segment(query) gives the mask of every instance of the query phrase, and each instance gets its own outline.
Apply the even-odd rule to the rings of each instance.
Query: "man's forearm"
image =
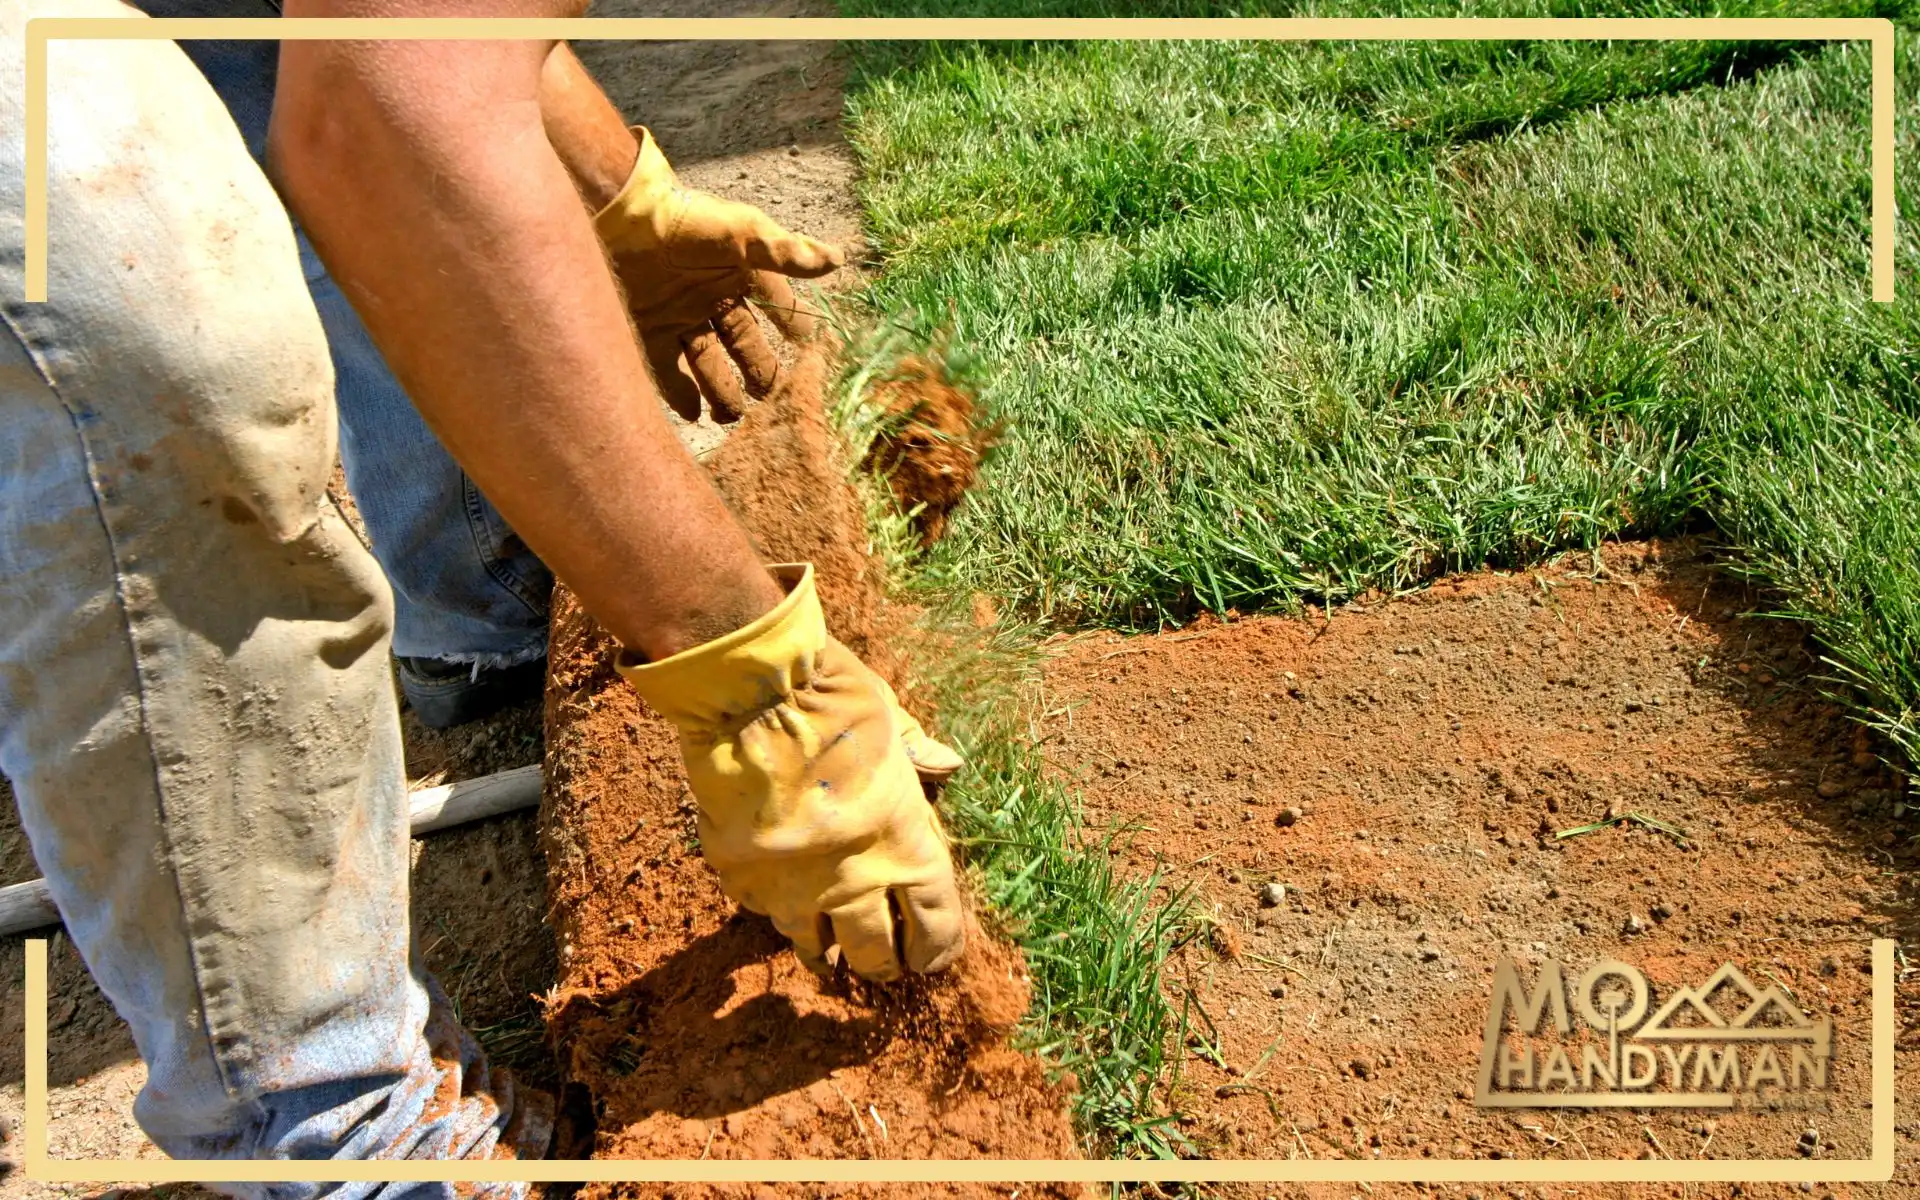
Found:
[[[546,43],[291,42],[284,45],[269,154],[281,188],[404,386],[445,445],[515,528],[621,642],[656,659],[734,629],[769,609],[780,595],[737,524],[665,421],[598,241],[542,120],[541,83],[550,48]],[[358,0],[288,0],[288,15],[361,15]]]
[[[543,66],[539,95],[544,127],[549,140],[590,210],[598,211],[614,200],[629,180],[638,154],[638,143],[619,112],[564,41],[554,45]]]

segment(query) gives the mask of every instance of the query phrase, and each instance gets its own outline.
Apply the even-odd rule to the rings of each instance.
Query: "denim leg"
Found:
[[[298,237],[309,286],[323,323],[335,370],[342,464],[378,561],[396,593],[395,654],[504,668],[545,655],[552,575],[446,452],[388,369],[354,311],[302,236]]]
[[[49,302],[24,304],[24,20],[40,15],[136,17],[116,0],[13,0],[0,6],[0,580],[0,769],[13,781],[24,827],[76,947],[130,1029],[149,1073],[134,1113],[155,1144],[178,1158],[482,1157],[544,1150],[549,1106],[488,1067],[421,966],[408,921],[409,836],[398,721],[388,664],[392,593],[324,492],[336,444],[332,368],[285,214],[205,81],[169,41],[63,41],[49,47]],[[247,1197],[371,1196],[378,1186],[230,1185]],[[450,1185],[387,1192],[450,1199]]]
[[[394,653],[501,668],[544,655],[552,575],[446,452],[391,373],[361,322],[297,227],[303,269],[326,332],[335,371],[341,459],[375,556],[395,591]],[[263,159],[277,65],[277,45],[270,42],[187,41],[182,47],[220,94],[254,157]],[[275,11],[262,0],[140,0],[138,6],[157,16],[271,16]]]

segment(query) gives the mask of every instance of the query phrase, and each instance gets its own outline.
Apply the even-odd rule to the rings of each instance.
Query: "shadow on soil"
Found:
[[[619,990],[596,998],[578,994],[564,999],[552,1018],[557,1042],[568,1047],[575,1066],[592,1062],[603,1085],[602,1103],[616,1106],[631,1121],[659,1112],[685,1118],[716,1118],[830,1080],[841,1069],[869,1064],[914,1021],[914,1013],[885,1005],[856,1020],[837,1020],[817,1013],[801,1014],[787,997],[762,991],[739,1003],[736,976],[789,952],[786,943],[766,920],[742,913]],[[960,1065],[929,1060],[927,1071],[953,1077],[935,1080],[944,1088],[956,1084]],[[835,979],[820,986],[844,997],[857,985]],[[690,1073],[689,1064],[718,1064],[710,1072]]]

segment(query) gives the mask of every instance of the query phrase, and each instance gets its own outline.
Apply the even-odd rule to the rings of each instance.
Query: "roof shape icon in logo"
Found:
[[[1733,964],[1725,963],[1699,988],[1681,987],[1660,1006],[1635,1035],[1640,1038],[1657,1040],[1683,1039],[1701,1035],[1705,1029],[1732,1031],[1750,1028],[1764,1016],[1782,1016],[1793,1029],[1810,1030],[1814,1024],[1778,985],[1761,990]],[[1722,987],[1730,987],[1743,994],[1744,1002],[1740,1011],[1731,1021],[1709,1002]],[[1689,1016],[1704,1024],[1678,1024]]]

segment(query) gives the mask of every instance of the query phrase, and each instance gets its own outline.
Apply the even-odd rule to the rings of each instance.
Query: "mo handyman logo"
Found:
[[[1735,966],[1725,963],[1698,988],[1683,986],[1661,1001],[1639,969],[1617,960],[1600,961],[1570,985],[1559,963],[1547,961],[1530,988],[1505,956],[1497,962],[1480,1059],[1476,1104],[1483,1107],[1733,1108],[1813,1103],[1826,1087],[1833,1043],[1830,1020],[1810,1018],[1781,986],[1759,989]]]

